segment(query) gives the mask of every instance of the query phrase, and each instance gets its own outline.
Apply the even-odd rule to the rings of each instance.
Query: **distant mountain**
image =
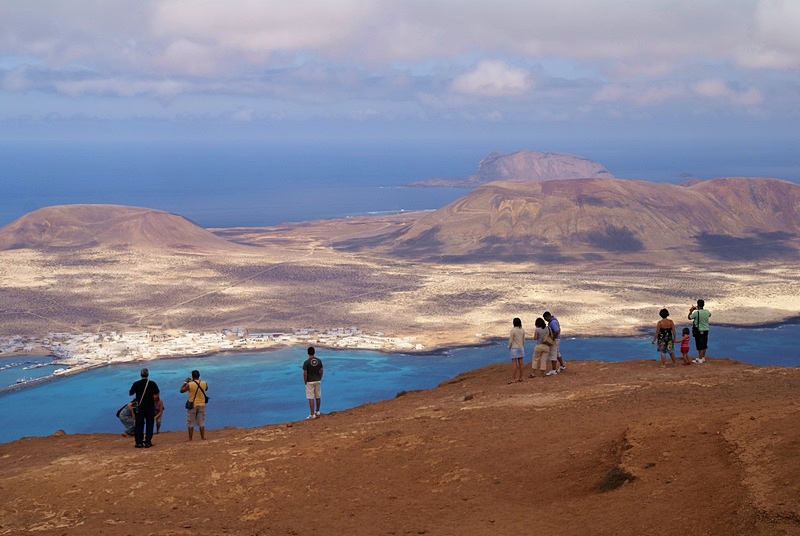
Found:
[[[800,227],[800,185],[778,179],[758,178],[722,178],[704,181],[688,186],[632,180],[594,178],[541,182],[497,182],[484,185],[444,207],[426,215],[402,229],[367,242],[340,242],[337,247],[351,249],[373,249],[395,256],[458,261],[477,259],[496,259],[565,262],[571,259],[598,259],[621,255],[640,260],[665,259],[688,263],[699,255],[706,258],[730,260],[755,260],[772,257],[798,258]]]
[[[0,250],[27,248],[37,249],[60,248],[83,248],[92,247],[164,249],[203,252],[236,249],[244,247],[228,242],[181,216],[151,209],[116,205],[93,205],[83,204],[46,207],[32,212],[0,228]]]
[[[541,182],[549,180],[604,177],[602,178],[613,178],[612,174],[601,164],[588,159],[568,154],[526,150],[508,154],[492,153],[478,163],[478,172],[465,178],[438,178],[412,183],[408,186],[445,187],[463,187],[470,188],[494,181],[512,181]]]

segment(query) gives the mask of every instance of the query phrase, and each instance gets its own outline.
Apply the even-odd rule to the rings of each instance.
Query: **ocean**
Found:
[[[0,141],[0,227],[38,208],[58,204],[107,203],[154,208],[179,214],[206,228],[268,225],[378,213],[438,208],[466,194],[464,189],[406,188],[403,184],[438,177],[462,177],[475,172],[479,161],[494,150],[505,153],[526,149],[572,153],[599,161],[618,177],[677,182],[684,171],[705,179],[717,176],[772,176],[800,182],[800,172],[793,151],[753,147],[738,151],[690,142],[654,150],[632,143],[624,147],[600,140],[589,146],[561,138],[553,146],[474,142],[274,142],[56,142]],[[182,398],[176,388],[190,369],[199,368],[210,384],[209,428],[228,426],[257,426],[302,418],[306,413],[301,384],[296,380],[303,352],[296,348],[256,354],[227,354],[199,359],[159,360],[149,365],[166,395],[165,430],[183,430]],[[114,413],[123,402],[140,364],[106,367],[0,396],[4,408],[18,408],[0,413],[0,443],[30,435],[47,435],[61,428],[69,433],[120,432]],[[461,372],[496,362],[507,362],[503,344],[455,349],[431,356],[353,352],[327,352],[324,411],[335,411],[394,396],[400,390],[428,388]],[[743,330],[715,327],[711,353],[765,365],[798,366],[800,359],[796,345],[800,329],[796,324],[768,330]],[[612,360],[656,357],[648,338],[594,338],[565,341],[566,358]],[[54,365],[30,368],[35,362],[48,363],[48,357],[0,358],[0,376],[0,387],[53,372]]]
[[[571,153],[598,161],[618,177],[672,182],[682,180],[681,173],[691,173],[704,179],[719,176],[771,176],[800,182],[800,169],[792,151],[769,147],[731,150],[725,146],[686,144],[653,149],[630,143],[623,148],[600,140],[591,145],[569,140],[552,141],[552,146],[523,146],[506,143],[441,141],[437,143],[376,141],[372,142],[296,142],[256,141],[198,142],[37,142],[0,140],[0,227],[38,208],[59,204],[106,203],[146,207],[179,214],[204,227],[269,226],[274,224],[387,212],[436,209],[468,193],[468,189],[408,188],[402,185],[431,178],[468,176],[477,170],[478,163],[492,151],[507,153],[525,149]]]
[[[169,144],[139,143],[124,144],[82,143],[35,144],[0,142],[0,183],[4,192],[0,199],[0,227],[37,208],[59,204],[102,203],[147,207],[183,215],[203,227],[268,226],[286,222],[294,222],[387,212],[436,209],[464,195],[468,189],[431,189],[402,187],[407,183],[442,176],[467,176],[474,171],[481,156],[456,148],[446,151],[421,147],[405,150],[401,147],[337,145],[305,145],[278,143]]]
[[[288,347],[273,351],[250,353],[228,353],[199,358],[163,359],[147,362],[152,380],[158,382],[166,408],[162,431],[179,431],[185,428],[184,396],[178,392],[182,380],[195,368],[209,384],[208,430],[229,426],[252,427],[303,419],[307,413],[301,367],[305,354],[305,347]],[[44,436],[61,429],[68,433],[122,433],[121,425],[115,416],[116,410],[128,400],[127,393],[143,363],[135,363],[101,368],[0,395],[0,403],[7,410],[0,413],[0,443],[28,436]],[[427,355],[391,354],[369,351],[319,349],[318,354],[325,366],[323,385],[323,412],[340,411],[366,403],[392,398],[402,391],[430,388],[463,372],[495,363],[508,363],[506,343],[502,340],[485,346],[457,348]],[[712,326],[709,356],[726,357],[757,365],[793,367],[800,366],[800,324],[786,324],[776,327],[754,329]],[[614,361],[652,358],[654,367],[659,357],[648,335],[624,338],[567,338],[561,345],[568,364],[571,359]],[[38,377],[52,373],[55,365],[23,370],[26,361],[48,362],[50,358],[27,356],[0,359],[0,363],[20,363],[15,367],[0,370],[0,387],[11,385],[20,377]],[[532,348],[528,342],[526,359],[528,365]]]

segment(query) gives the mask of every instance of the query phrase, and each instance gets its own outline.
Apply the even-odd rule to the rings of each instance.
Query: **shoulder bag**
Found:
[[[138,415],[142,400],[143,400],[147,390],[147,388],[149,384],[149,377],[147,380],[140,399],[139,399],[132,404],[133,408],[134,415]]]
[[[197,391],[196,391],[192,399],[193,400],[187,400],[187,401],[185,405],[186,409],[193,409],[194,405],[194,401],[197,395]],[[205,403],[209,403],[209,397],[208,397],[203,389],[197,381],[193,381],[197,386],[200,392],[202,392],[205,399]]]
[[[541,341],[541,343],[546,345],[551,347],[554,343],[554,338],[552,337],[552,333],[549,327],[550,326],[546,327],[546,331],[544,336]]]

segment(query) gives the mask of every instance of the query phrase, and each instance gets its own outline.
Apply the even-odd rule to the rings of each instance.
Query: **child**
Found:
[[[165,407],[159,395],[155,393],[154,397],[154,409],[155,413],[154,417],[156,425],[156,429],[155,433],[158,434],[160,431],[160,427],[162,422],[162,418]]]
[[[683,366],[691,365],[691,361],[688,354],[689,353],[690,337],[690,330],[687,326],[682,329],[682,337],[680,341],[680,350],[682,354],[683,362]]]
[[[514,318],[512,322],[513,327],[510,333],[508,344],[509,352],[512,363],[512,376],[509,384],[523,381],[523,367],[522,363],[524,355],[524,345],[525,333],[520,318]]]

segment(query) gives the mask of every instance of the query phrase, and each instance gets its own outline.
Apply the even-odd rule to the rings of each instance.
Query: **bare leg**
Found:
[[[195,428],[191,427],[189,428],[188,429],[188,434],[190,442],[193,439],[193,435],[194,429]]]
[[[308,399],[308,400],[310,415],[314,415],[314,403],[315,403],[314,399]]]
[[[205,440],[205,431],[204,427],[199,427],[200,435],[202,440]]]

